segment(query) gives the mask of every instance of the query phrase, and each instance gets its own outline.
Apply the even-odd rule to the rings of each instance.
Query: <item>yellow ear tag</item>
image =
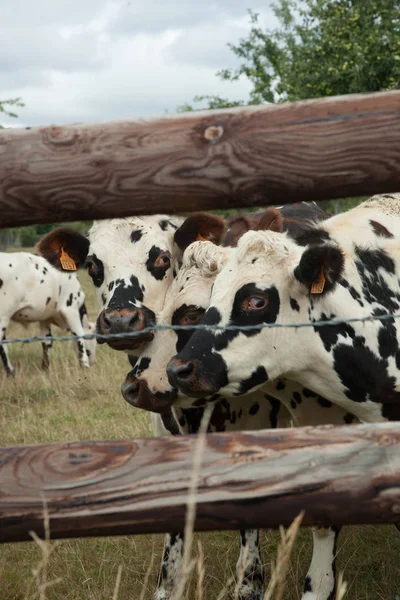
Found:
[[[196,238],[196,241],[208,241],[207,239],[200,234],[198,234]]]
[[[61,248],[61,253],[60,262],[63,269],[63,270],[72,271],[76,271],[77,269],[75,262],[68,254],[68,253],[64,251],[64,248]]]
[[[324,275],[323,268],[322,266],[320,273],[318,281],[312,284],[311,289],[311,294],[322,294],[323,292],[326,280]]]

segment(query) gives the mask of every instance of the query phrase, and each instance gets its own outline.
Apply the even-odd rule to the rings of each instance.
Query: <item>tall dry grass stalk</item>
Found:
[[[272,565],[270,582],[264,595],[264,600],[282,600],[285,588],[285,581],[290,562],[290,559],[293,548],[304,514],[302,511],[294,520],[287,530],[280,526],[280,531],[281,539],[277,549],[277,554],[276,563]]]
[[[196,512],[196,494],[198,486],[202,460],[206,442],[207,431],[211,416],[214,408],[214,404],[207,404],[204,410],[194,450],[191,477],[188,490],[188,495],[184,533],[184,548],[181,571],[178,583],[172,596],[172,600],[181,600],[183,596],[188,578],[197,561],[191,560],[192,542]]]
[[[43,540],[33,531],[29,532],[31,536],[41,552],[42,556],[37,566],[32,569],[34,579],[39,597],[39,600],[47,600],[47,589],[52,586],[62,581],[60,577],[52,580],[48,580],[48,571],[50,556],[58,545],[58,542],[51,542],[50,537],[50,520],[46,502],[43,497],[43,511],[44,531],[45,535]],[[27,600],[29,600],[31,587],[29,586],[27,594]]]

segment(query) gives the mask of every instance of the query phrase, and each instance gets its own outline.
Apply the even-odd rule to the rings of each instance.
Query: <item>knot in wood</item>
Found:
[[[222,126],[210,126],[205,129],[204,134],[204,138],[211,143],[215,143],[219,141],[223,134],[224,130]]]

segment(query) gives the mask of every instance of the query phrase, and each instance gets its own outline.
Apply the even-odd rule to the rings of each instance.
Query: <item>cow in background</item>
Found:
[[[73,347],[82,367],[90,367],[95,362],[96,339],[87,340],[82,338],[85,334],[94,334],[94,324],[89,321],[85,304],[85,296],[78,279],[75,273],[63,273],[53,268],[44,258],[28,253],[19,252],[15,253],[0,253],[0,324],[1,340],[5,340],[7,328],[11,320],[26,325],[35,322],[39,322],[41,336],[51,337],[51,324],[80,337],[73,341]],[[7,344],[2,344],[0,348],[0,356],[8,376],[14,374],[14,368],[9,358]],[[50,340],[42,342],[43,355],[42,366],[45,370],[49,368],[49,350],[53,344]]]

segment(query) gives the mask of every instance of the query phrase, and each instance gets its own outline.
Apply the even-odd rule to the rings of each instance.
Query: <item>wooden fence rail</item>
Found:
[[[216,530],[259,527],[272,528],[290,523],[300,510],[305,509],[304,524],[324,525],[333,524],[391,523],[400,521],[400,424],[385,423],[336,427],[327,426],[244,433],[214,434],[207,437],[196,498],[197,508],[195,530]],[[0,542],[29,540],[32,529],[43,536],[43,503],[47,504],[52,538],[148,533],[178,530],[184,525],[188,487],[197,435],[123,441],[81,442],[4,448],[0,450]]]
[[[364,195],[400,190],[400,91],[320,99],[287,104],[194,113],[148,120],[136,120],[90,125],[53,126],[31,129],[5,129],[0,131],[0,227],[143,214],[215,209]]]

